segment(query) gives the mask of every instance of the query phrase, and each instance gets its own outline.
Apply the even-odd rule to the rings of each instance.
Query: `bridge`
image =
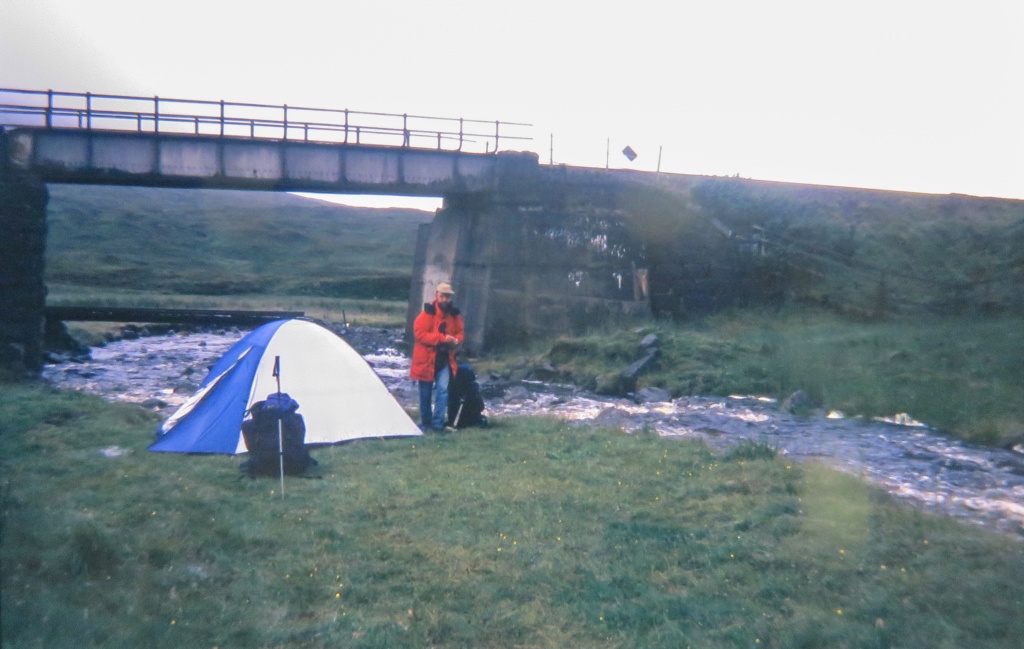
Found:
[[[623,313],[644,313],[650,308],[643,248],[620,224],[626,211],[618,198],[632,187],[653,182],[642,174],[539,164],[537,154],[515,150],[530,141],[528,124],[509,122],[216,101],[9,89],[0,89],[0,226],[7,235],[0,239],[0,364],[22,366],[30,373],[42,367],[41,335],[46,291],[44,280],[47,183],[67,183],[443,197],[443,207],[419,233],[409,307],[409,323],[440,281],[454,282],[467,321],[467,345],[475,351],[524,341],[539,333],[577,330]]]
[[[259,104],[0,89],[0,124],[7,130],[8,158],[15,167],[30,169],[45,182],[122,184],[130,185],[431,196],[486,189],[494,180],[498,149],[506,143],[528,142],[527,124]]]

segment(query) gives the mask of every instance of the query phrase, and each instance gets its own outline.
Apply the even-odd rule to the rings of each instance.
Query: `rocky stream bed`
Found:
[[[972,446],[948,438],[903,414],[886,421],[844,417],[837,412],[795,417],[772,401],[755,396],[665,398],[656,391],[640,392],[632,400],[601,397],[568,385],[480,376],[481,389],[491,418],[509,415],[545,415],[622,429],[626,433],[650,429],[667,438],[697,439],[722,452],[741,442],[765,443],[777,449],[780,454],[797,461],[814,459],[862,477],[910,504],[1024,538],[1024,455],[1015,451]],[[108,400],[135,403],[168,416],[191,395],[214,362],[246,333],[237,330],[212,331],[130,336],[91,349],[88,356],[64,356],[45,366],[43,378],[57,387],[97,394]],[[334,327],[374,368],[401,406],[414,408],[418,402],[416,387],[407,377],[408,359],[401,351],[401,331]]]

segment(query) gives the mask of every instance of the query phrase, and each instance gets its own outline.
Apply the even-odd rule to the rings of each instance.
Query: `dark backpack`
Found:
[[[242,424],[242,434],[249,455],[248,460],[242,463],[241,468],[248,476],[278,476],[281,469],[279,455],[283,449],[283,466],[285,474],[294,475],[301,474],[316,463],[305,445],[305,424],[302,415],[296,413],[300,405],[286,393],[273,393],[264,400],[254,403],[247,412]],[[282,449],[279,450],[279,424]]]
[[[457,373],[451,380],[449,384],[448,417],[449,424],[457,428],[463,428],[471,426],[487,426],[488,422],[487,418],[483,413],[485,405],[475,373],[469,365],[459,363]]]

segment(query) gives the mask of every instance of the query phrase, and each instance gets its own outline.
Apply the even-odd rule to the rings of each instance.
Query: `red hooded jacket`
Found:
[[[455,337],[461,345],[464,338],[464,323],[458,309],[450,305],[447,313],[439,307],[438,301],[431,303],[425,303],[422,311],[416,318],[413,325],[414,345],[410,368],[410,376],[411,380],[434,381],[437,348],[449,335]],[[455,349],[451,349],[449,359],[452,376],[456,375],[457,369]]]

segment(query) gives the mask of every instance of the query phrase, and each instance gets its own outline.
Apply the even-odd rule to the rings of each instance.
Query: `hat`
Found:
[[[436,292],[444,294],[454,295],[455,294],[450,284],[446,282],[441,282],[437,287]]]

